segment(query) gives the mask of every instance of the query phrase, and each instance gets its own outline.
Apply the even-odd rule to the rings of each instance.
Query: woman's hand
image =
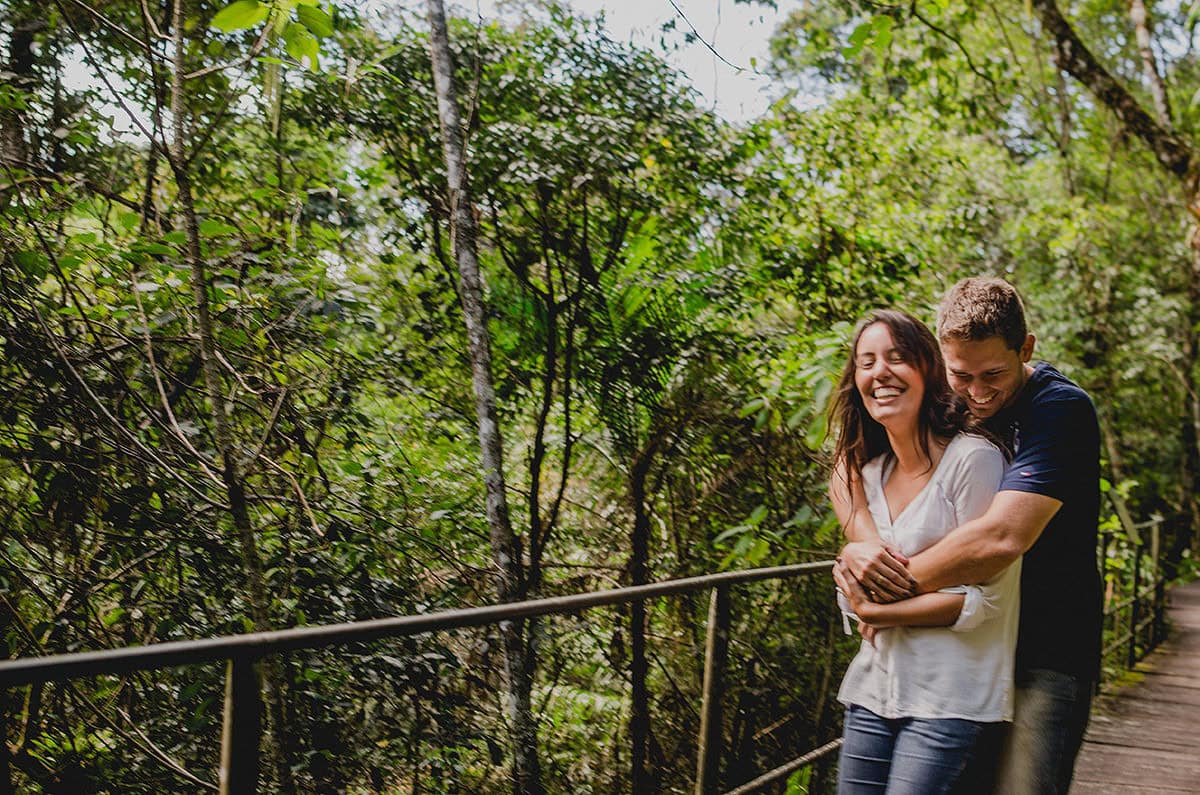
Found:
[[[858,628],[863,638],[874,647],[875,645],[875,638],[878,632],[878,629],[870,624],[860,621],[858,625]]]
[[[833,577],[838,588],[845,597],[854,612],[860,619],[864,619],[864,611],[869,613],[874,604],[867,591],[853,575],[846,563],[839,558],[835,563],[833,570]]]
[[[917,584],[907,570],[908,558],[896,549],[874,541],[849,542],[843,548],[839,558],[853,579],[862,584],[872,601],[884,603],[907,598],[916,594]]]

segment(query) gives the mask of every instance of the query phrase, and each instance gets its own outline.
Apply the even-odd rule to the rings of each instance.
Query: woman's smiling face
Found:
[[[865,328],[859,337],[855,350],[855,383],[869,415],[882,425],[894,432],[909,424],[916,427],[925,389],[924,377],[918,367],[914,366],[896,346],[891,330],[883,322],[876,322]]]

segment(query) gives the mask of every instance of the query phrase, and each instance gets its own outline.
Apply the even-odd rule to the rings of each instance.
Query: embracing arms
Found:
[[[908,561],[899,551],[884,545],[866,507],[867,501],[860,481],[849,482],[843,467],[839,465],[831,478],[830,495],[835,511],[849,539],[834,569],[834,578],[850,609],[871,630],[895,626],[946,626],[954,624],[960,615],[965,599],[964,594],[934,593],[912,598],[916,585],[905,567]],[[855,574],[856,570],[874,572],[869,581],[876,596],[873,600]]]
[[[913,626],[936,627],[953,625],[958,620],[966,599],[964,593],[928,593],[890,603],[880,603],[871,600],[859,582],[841,568],[835,568],[834,575],[837,585],[850,609],[862,623],[874,629],[880,629],[897,626]]]
[[[972,447],[955,447],[943,466],[948,467],[936,488],[953,504],[953,517],[975,517],[957,527],[945,525],[945,513],[919,514],[909,519],[909,534],[928,520],[938,524],[923,528],[926,534],[944,527],[945,537],[913,556],[904,573],[915,578],[920,595],[896,601],[886,588],[896,590],[895,569],[889,560],[901,557],[882,546],[868,510],[846,511],[846,504],[866,505],[867,499],[859,483],[855,495],[836,494],[839,484],[836,473],[830,490],[839,516],[847,524],[850,540],[834,570],[835,581],[859,619],[872,626],[953,626],[957,630],[969,630],[998,611],[1005,591],[992,582],[1034,542],[1061,503],[1057,499],[1013,490],[996,492],[1005,475],[1006,463],[995,446],[977,444]],[[850,489],[844,477],[839,480],[844,490]]]
[[[998,492],[983,515],[958,527],[939,542],[915,556],[904,566],[903,557],[883,546],[868,510],[851,510],[851,506],[866,506],[866,498],[860,482],[848,483],[838,467],[831,481],[830,495],[850,542],[843,548],[838,569],[873,590],[877,601],[894,601],[919,593],[928,593],[950,586],[989,580],[1017,559],[1034,544],[1062,504],[1060,500],[1036,493],[1007,490]]]
[[[993,577],[1024,554],[1036,541],[1063,503],[1059,500],[1045,495],[1019,491],[1006,490],[998,492],[984,515],[961,525],[936,544],[917,555],[910,561],[909,570],[922,593],[964,583],[983,582]]]

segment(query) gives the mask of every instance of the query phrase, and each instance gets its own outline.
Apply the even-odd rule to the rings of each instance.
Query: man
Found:
[[[843,550],[834,578],[856,577],[881,602],[951,586],[986,581],[1023,554],[1014,723],[1006,739],[999,772],[999,791],[1022,793],[1067,793],[1090,710],[1091,694],[1099,675],[1102,612],[1101,585],[1095,554],[1099,508],[1099,427],[1089,395],[1048,364],[1029,365],[1036,339],[1027,331],[1023,306],[1015,288],[999,278],[970,278],[953,286],[939,306],[937,330],[951,385],[971,410],[1014,454],[989,510],[980,518],[960,526],[936,544],[909,560],[882,545],[868,512],[860,483],[848,484],[838,470],[831,485],[831,495],[850,542]]]

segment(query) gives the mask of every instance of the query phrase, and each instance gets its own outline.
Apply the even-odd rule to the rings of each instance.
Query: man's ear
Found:
[[[1030,361],[1035,347],[1035,336],[1028,333],[1019,351],[1021,362],[1026,363]]]

